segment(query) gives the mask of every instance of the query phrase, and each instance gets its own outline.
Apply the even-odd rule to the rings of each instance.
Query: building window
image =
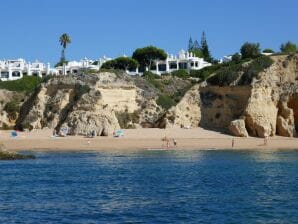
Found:
[[[22,74],[18,71],[13,71],[12,73],[12,77],[20,77],[21,75]]]
[[[173,62],[170,62],[169,64],[169,68],[172,69],[177,69],[177,63]]]
[[[37,76],[35,77],[39,76],[38,72],[34,72],[33,71],[32,76]]]
[[[183,62],[179,63],[179,69],[187,69],[187,63]]]
[[[189,63],[191,64],[191,67],[194,67],[194,62]]]
[[[9,78],[9,72],[1,72],[1,78]]]
[[[158,66],[158,70],[161,71],[166,71],[166,64],[159,64]]]
[[[198,62],[195,62],[195,67],[198,67]]]

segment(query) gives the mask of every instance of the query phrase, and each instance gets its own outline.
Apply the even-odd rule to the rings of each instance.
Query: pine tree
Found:
[[[196,50],[200,50],[200,48],[199,44],[197,40],[195,40],[193,45],[193,49]]]
[[[209,49],[208,44],[206,38],[205,32],[203,31],[201,39],[201,43],[200,48],[202,52],[204,59],[205,60],[209,62],[213,61],[212,60],[212,59]]]
[[[191,36],[188,43],[188,51],[191,51],[193,48],[193,42]]]

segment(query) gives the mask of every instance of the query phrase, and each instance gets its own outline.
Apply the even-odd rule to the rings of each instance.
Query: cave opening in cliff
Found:
[[[298,94],[295,94],[291,97],[290,98],[288,102],[288,107],[292,109],[293,109],[294,119],[296,134],[298,131]],[[297,133],[296,136],[297,138]]]

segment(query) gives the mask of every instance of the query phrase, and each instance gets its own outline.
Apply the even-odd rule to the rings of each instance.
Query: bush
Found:
[[[239,73],[241,70],[242,64],[230,64],[229,66],[225,67],[222,68],[217,71],[216,74],[208,79],[207,82],[212,85],[224,86],[228,86],[229,85],[233,82],[239,77]]]
[[[189,77],[189,75],[187,71],[183,69],[182,69],[175,71],[171,73],[173,77],[174,76],[178,77],[184,79],[185,79]]]
[[[241,53],[243,59],[247,58],[251,58],[252,59],[257,57],[260,56],[260,47],[259,43],[251,43],[247,42],[243,44],[240,50],[241,52]]]
[[[251,83],[254,77],[257,77],[259,73],[263,71],[267,68],[271,66],[273,64],[273,60],[270,57],[266,56],[262,56],[252,61],[245,69],[244,67],[244,72],[239,82],[239,85],[247,85]]]
[[[198,78],[203,81],[204,81],[212,74],[221,68],[227,65],[227,64],[222,63],[224,64],[218,64],[209,66],[199,70],[191,70],[190,72],[190,76],[193,77]]]
[[[160,95],[157,100],[156,102],[157,104],[158,105],[167,110],[168,109],[176,104],[174,100],[170,97],[166,95]]]
[[[267,48],[263,50],[263,53],[275,53],[272,49],[268,48]]]
[[[149,71],[145,71],[143,74],[143,77],[152,85],[156,88],[162,91],[163,91],[163,86],[159,80],[162,78],[160,76]]]
[[[12,102],[9,102],[5,105],[4,110],[5,111],[7,112],[8,116],[9,119],[13,120],[17,119],[17,113],[18,113],[20,109],[19,102],[15,101],[10,101]]]
[[[236,62],[237,63],[241,61],[241,55],[238,53],[236,53],[232,55],[232,61]]]
[[[297,50],[297,45],[294,43],[289,41],[287,42],[283,44],[282,44],[280,48],[283,53],[295,53]]]
[[[41,82],[43,80],[39,77],[33,76],[25,76],[21,79],[10,81],[0,81],[0,89],[5,89],[11,91],[15,91],[20,92],[24,91],[29,92],[33,91]]]

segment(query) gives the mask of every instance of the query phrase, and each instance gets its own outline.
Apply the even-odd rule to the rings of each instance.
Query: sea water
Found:
[[[34,160],[0,161],[0,223],[122,223],[298,223],[298,151],[275,151],[271,152],[251,151],[207,151],[202,150],[184,151],[156,151],[123,152],[33,152],[38,158]]]

